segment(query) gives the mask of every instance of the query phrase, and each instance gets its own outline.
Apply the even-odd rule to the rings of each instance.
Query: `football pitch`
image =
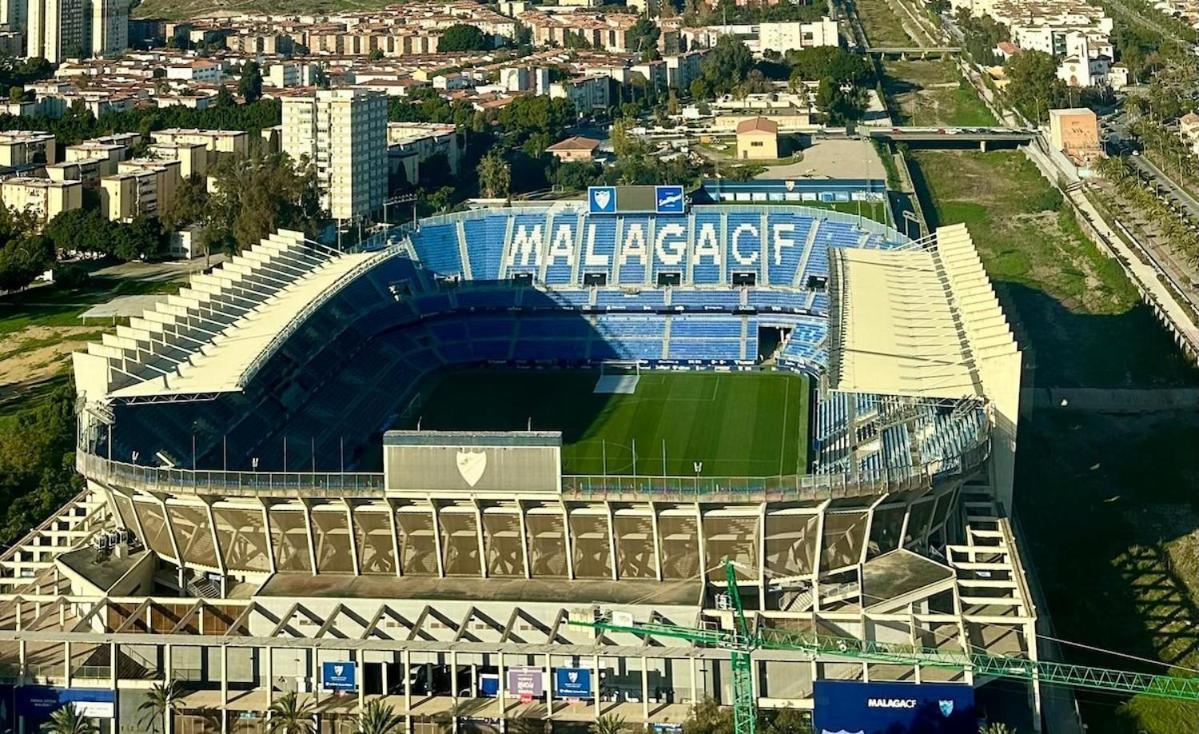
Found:
[[[475,369],[444,372],[423,386],[421,404],[400,427],[428,430],[557,430],[563,432],[563,462],[565,474],[622,474],[692,476],[767,476],[807,472],[809,389],[807,377],[778,373],[642,372],[633,394],[595,394],[598,370],[536,371]]]

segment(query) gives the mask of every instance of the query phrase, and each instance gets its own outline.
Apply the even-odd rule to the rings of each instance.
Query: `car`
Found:
[[[940,128],[936,130],[937,134],[946,134],[946,129],[942,128]]]

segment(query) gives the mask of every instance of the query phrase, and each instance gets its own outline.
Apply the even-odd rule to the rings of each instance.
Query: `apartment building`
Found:
[[[57,143],[53,134],[39,131],[8,131],[0,133],[0,167],[12,169],[28,168],[55,162],[57,158]]]
[[[36,215],[40,223],[44,224],[62,212],[82,208],[82,185],[80,181],[56,181],[48,178],[15,176],[0,180],[0,199],[4,206],[20,211],[31,212]]]
[[[577,114],[581,117],[589,115],[598,110],[608,109],[612,102],[612,85],[613,77],[605,76],[582,76],[567,80],[551,83],[549,93],[550,98],[562,98],[569,99],[574,105]]]
[[[82,55],[86,46],[84,0],[29,0],[27,11],[26,51],[29,56],[45,58],[52,63],[58,63],[71,56]]]
[[[630,14],[604,14],[591,11],[576,11],[572,13],[549,13],[538,10],[529,10],[519,16],[520,21],[531,29],[534,45],[568,47],[572,38],[582,38],[590,47],[614,52],[637,51],[629,48],[629,31],[636,22],[637,16]]]
[[[181,143],[156,143],[149,146],[148,151],[151,157],[159,160],[178,161],[180,165],[180,176],[184,178],[198,177],[203,178],[207,176],[209,172],[210,153],[205,143],[199,142]]]
[[[26,54],[32,57],[41,56],[53,63],[60,63],[68,58],[89,55],[101,56],[120,52],[128,46],[129,0],[28,0],[25,10]]]
[[[116,174],[102,178],[100,194],[101,205],[109,220],[127,222],[139,216],[155,215],[173,204],[181,179],[182,163],[176,160],[135,159],[120,163]]]
[[[822,46],[836,46],[840,43],[837,23],[829,18],[825,17],[818,21],[809,23],[799,22],[769,22],[758,24],[758,52],[769,50],[785,53],[789,51]]]
[[[457,133],[454,124],[409,122],[388,122],[387,129],[389,175],[398,177],[401,167],[404,172],[404,180],[413,183],[419,180],[421,164],[437,154],[445,156],[446,164],[453,175],[458,175],[461,152]]]
[[[387,185],[387,101],[381,94],[349,89],[319,90],[308,96],[284,98],[282,114],[282,150],[296,160],[307,159],[315,164],[323,205],[334,219],[343,220],[369,218],[382,207]]]
[[[244,156],[248,154],[249,146],[249,135],[245,131],[229,130],[213,130],[170,128],[150,133],[155,144],[203,144],[211,154],[209,162],[214,164],[217,159],[216,155],[222,154]]]
[[[87,5],[90,5],[90,51],[93,56],[103,56],[121,52],[129,46],[129,0],[87,0]]]

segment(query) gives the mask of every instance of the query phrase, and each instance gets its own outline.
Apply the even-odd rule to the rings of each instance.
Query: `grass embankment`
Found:
[[[1058,637],[1175,666],[1199,668],[1199,499],[1194,491],[1199,475],[1199,415],[1181,405],[1179,410],[1135,415],[1075,412],[1064,408],[1038,409],[1021,421],[1015,495],[1019,528],[1045,593]],[[1032,386],[1116,389],[1198,386],[1196,372],[1187,365],[1118,266],[1083,237],[1048,182],[1021,153],[919,152],[913,174],[934,224],[966,223],[1033,368],[1025,383]],[[1199,707],[1167,700],[1081,693],[1084,720],[1093,734],[1168,734],[1194,730],[1199,723]],[[1071,662],[1165,673],[1163,666],[1066,647]]]
[[[898,125],[932,127],[974,127],[995,125],[996,121],[971,85],[962,79],[952,61],[947,60],[889,60],[883,63],[884,74],[883,87],[894,112],[893,122]]]

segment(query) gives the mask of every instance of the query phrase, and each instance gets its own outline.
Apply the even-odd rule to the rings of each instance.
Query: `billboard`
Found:
[[[348,661],[339,661],[337,662],[323,662],[321,679],[323,688],[329,691],[357,691],[356,676],[356,663]]]
[[[594,186],[588,188],[588,213],[593,214],[641,213],[672,214],[681,214],[685,212],[686,197],[682,185],[636,185],[634,186]]]
[[[542,669],[534,667],[514,667],[507,669],[507,693],[525,699],[530,699],[544,696],[544,678]]]
[[[977,734],[978,725],[974,707],[974,689],[969,685],[894,683],[868,683],[853,681],[815,681],[813,723],[816,734],[834,734],[841,732],[868,734]]]
[[[555,687],[557,696],[565,698],[589,698],[593,696],[592,683],[592,673],[590,669],[584,668],[557,668],[555,672]]]
[[[384,436],[384,470],[386,489],[393,491],[463,491],[511,493],[517,491],[557,493],[560,489],[561,468],[561,434],[556,432],[387,431]]]
[[[36,686],[21,686],[16,688],[16,711],[18,715],[37,721],[44,721],[56,710],[66,705],[73,705],[80,714],[89,718],[111,719],[114,715],[115,694],[112,690],[90,689],[70,689]]]

